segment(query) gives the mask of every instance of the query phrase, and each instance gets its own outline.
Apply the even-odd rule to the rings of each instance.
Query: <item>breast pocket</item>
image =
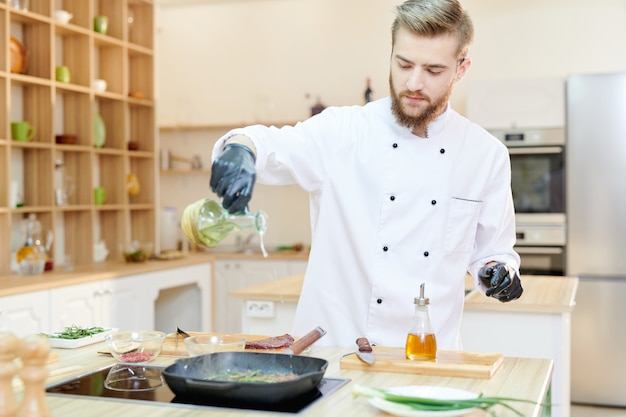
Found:
[[[448,252],[470,252],[473,250],[479,214],[482,205],[482,201],[453,197],[450,203],[450,208],[446,228],[444,246],[444,250]]]

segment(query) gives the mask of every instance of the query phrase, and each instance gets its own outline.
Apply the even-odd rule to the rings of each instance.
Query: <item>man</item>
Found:
[[[310,193],[312,244],[307,270],[292,332],[299,337],[320,324],[328,333],[318,344],[353,347],[356,337],[366,336],[377,345],[404,347],[421,283],[425,283],[426,295],[430,300],[430,313],[439,349],[461,349],[459,333],[464,299],[464,275],[469,270],[479,290],[504,302],[518,298],[523,293],[518,274],[519,257],[513,249],[515,238],[514,212],[510,188],[510,165],[506,147],[486,131],[456,113],[447,105],[455,83],[463,78],[472,63],[467,54],[474,33],[470,18],[456,0],[409,0],[398,7],[392,29],[392,51],[390,69],[390,96],[362,106],[331,108],[293,127],[252,126],[228,132],[214,147],[211,186],[231,213],[247,208],[257,176],[262,184],[298,184]]]

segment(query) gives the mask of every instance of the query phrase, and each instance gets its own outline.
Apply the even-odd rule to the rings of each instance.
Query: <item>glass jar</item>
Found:
[[[30,213],[26,223],[26,239],[24,245],[16,252],[16,258],[20,275],[30,275],[41,274],[44,272],[46,260],[46,249],[41,239],[42,228],[40,223],[36,218],[36,214]]]

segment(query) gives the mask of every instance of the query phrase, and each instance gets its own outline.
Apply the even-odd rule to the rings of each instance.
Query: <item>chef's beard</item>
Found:
[[[446,110],[448,102],[453,90],[452,84],[444,95],[434,100],[432,98],[425,95],[404,90],[398,94],[394,88],[391,74],[389,80],[392,101],[391,108],[392,112],[398,123],[402,126],[415,130],[423,129],[427,132],[427,126]],[[416,95],[424,99],[430,104],[421,112],[416,115],[407,114],[402,107],[401,96],[414,96]]]

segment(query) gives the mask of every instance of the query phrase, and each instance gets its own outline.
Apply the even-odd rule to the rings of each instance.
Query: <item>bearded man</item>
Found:
[[[256,182],[273,185],[297,184],[309,193],[312,239],[308,265],[292,331],[298,337],[319,325],[328,332],[317,344],[344,347],[354,346],[355,338],[366,337],[375,345],[404,347],[414,311],[414,300],[423,282],[430,302],[430,315],[439,349],[461,350],[460,327],[463,308],[466,272],[472,275],[478,290],[503,302],[518,299],[523,292],[518,273],[520,258],[513,248],[515,241],[515,219],[510,184],[510,163],[506,147],[484,129],[464,118],[448,106],[453,87],[470,69],[469,47],[474,33],[470,18],[457,0],[409,0],[398,6],[392,28],[392,49],[389,80],[390,96],[359,106],[331,107],[303,122],[281,128],[256,125],[233,130],[220,139],[213,149],[213,167],[210,185],[231,214],[246,209]]]

